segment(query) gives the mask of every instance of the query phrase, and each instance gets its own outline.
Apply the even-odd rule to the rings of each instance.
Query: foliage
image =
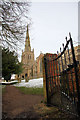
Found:
[[[9,80],[11,78],[11,74],[20,74],[22,71],[22,65],[23,64],[19,63],[17,53],[16,55],[14,51],[12,52],[8,50],[10,49],[6,48],[7,49],[3,48],[2,51],[2,77],[4,77],[4,79]]]
[[[43,88],[35,88],[31,87],[33,88],[21,87],[17,87],[22,93],[26,94],[30,94],[35,95],[33,94],[38,95],[43,95]]]
[[[15,48],[14,51],[16,48],[16,46],[20,46],[17,44],[20,44],[24,42],[23,39],[24,41],[23,36],[24,38],[24,33],[26,30],[27,23],[29,22],[28,14],[28,10],[30,5],[30,2],[14,2],[14,0],[1,0],[0,3],[0,24],[2,27],[2,29],[0,33],[0,38],[2,42],[2,46],[6,47],[6,46],[10,48]]]

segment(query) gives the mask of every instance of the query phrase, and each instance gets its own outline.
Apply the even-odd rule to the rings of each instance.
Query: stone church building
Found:
[[[35,61],[34,56],[34,50],[35,49],[31,50],[30,40],[29,33],[28,25],[27,24],[27,29],[26,36],[25,45],[24,52],[22,49],[21,63],[22,61],[23,67],[23,71],[20,76],[19,74],[18,77],[18,78],[23,79],[28,78],[26,79],[31,79],[43,77],[42,63],[42,59],[44,55],[45,54],[41,53],[40,54],[36,59]],[[80,64],[80,45],[79,45],[75,47],[74,48],[75,52],[76,60],[78,60]],[[69,51],[71,52],[71,48]],[[66,57],[68,57],[67,55]],[[71,57],[72,59],[72,56]]]
[[[25,47],[24,52],[22,49],[21,63],[22,61],[23,67],[23,71],[20,76],[22,80],[23,79],[28,78],[29,79],[42,77],[43,76],[42,71],[42,57],[45,55],[42,53],[38,56],[40,57],[37,57],[36,61],[34,58],[34,50],[35,49],[31,50],[30,40],[29,33],[28,24],[27,26],[26,38],[25,43]]]

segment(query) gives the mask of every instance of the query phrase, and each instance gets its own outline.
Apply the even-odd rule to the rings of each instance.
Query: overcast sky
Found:
[[[62,45],[62,43],[66,43],[65,38],[66,36],[70,36],[68,34],[70,31],[73,39],[73,41],[78,41],[78,2],[32,2],[31,5],[29,12],[29,16],[30,16],[32,20],[32,24],[29,31],[30,35],[31,48],[33,49],[34,47],[35,58],[39,56],[40,52],[44,53],[56,53]],[[73,44],[76,45],[78,44]]]

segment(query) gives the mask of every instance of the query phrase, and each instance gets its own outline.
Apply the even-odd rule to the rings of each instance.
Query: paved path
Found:
[[[2,104],[3,102],[2,106],[3,118],[6,117],[15,118],[19,116],[17,115],[20,115],[22,113],[29,113],[23,116],[26,117],[31,117],[31,113],[32,113],[32,117],[36,117],[38,115],[36,114],[35,116],[33,106],[34,105],[41,103],[41,101],[43,98],[43,96],[39,95],[26,95],[20,92],[19,89],[13,86],[6,86],[6,90],[4,91],[7,91],[3,94],[2,99]]]

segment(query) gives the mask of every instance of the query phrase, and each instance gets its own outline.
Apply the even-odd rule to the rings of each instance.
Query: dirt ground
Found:
[[[44,99],[44,97],[40,95],[27,95],[26,93],[26,95],[20,92],[19,89],[13,86],[6,86],[4,94],[2,96],[2,120],[7,119],[13,119],[11,120],[16,119],[14,120],[20,119],[18,120],[22,119],[20,120],[24,119],[28,120],[30,119],[41,120],[45,118],[47,119],[48,117],[48,119],[55,118],[66,118],[66,120],[70,118],[76,118],[72,115],[70,115],[66,113],[62,112],[60,112],[58,108],[54,107],[48,107],[43,103],[42,102]]]

